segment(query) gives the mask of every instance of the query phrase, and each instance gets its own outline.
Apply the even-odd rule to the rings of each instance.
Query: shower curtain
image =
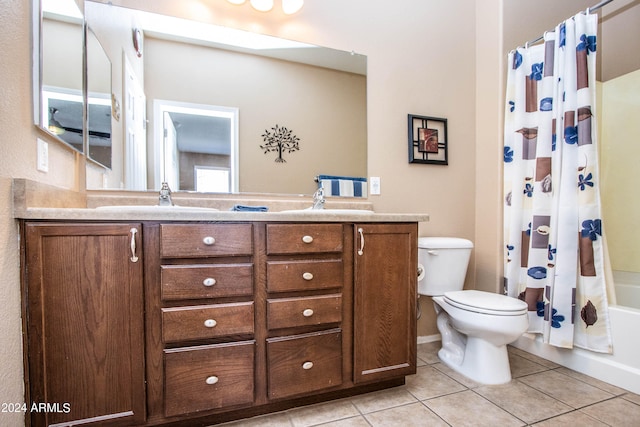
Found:
[[[544,342],[569,349],[575,346],[599,352],[612,353],[604,273],[604,254],[600,203],[595,111],[595,79],[597,15],[580,13],[544,34],[544,44],[517,49],[509,54],[506,100],[504,148],[504,207],[505,275],[508,295],[524,300],[528,304],[529,332],[542,334]]]

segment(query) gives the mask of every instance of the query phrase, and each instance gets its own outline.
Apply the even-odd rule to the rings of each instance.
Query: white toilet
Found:
[[[442,341],[442,347],[438,353],[439,358],[452,369],[481,384],[501,384],[511,381],[511,375],[506,345],[517,339],[528,328],[527,304],[521,300],[494,293],[472,290],[462,290],[473,243],[465,239],[446,237],[423,237],[418,240],[419,264],[422,270],[418,280],[418,293],[432,297],[437,315],[437,325]]]

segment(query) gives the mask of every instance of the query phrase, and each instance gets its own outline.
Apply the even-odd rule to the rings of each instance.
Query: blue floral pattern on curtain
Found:
[[[555,346],[569,348],[574,346],[610,354],[612,350],[604,274],[604,254],[599,187],[598,156],[595,123],[595,79],[597,15],[581,13],[559,25],[554,31],[545,33],[544,44],[518,49],[509,54],[505,114],[504,162],[504,205],[505,273],[508,295],[524,300],[529,306],[529,332],[542,334],[545,342]]]

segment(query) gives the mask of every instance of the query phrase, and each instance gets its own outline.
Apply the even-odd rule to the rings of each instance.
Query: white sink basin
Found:
[[[163,212],[208,212],[217,211],[219,209],[202,207],[180,206],[175,205],[171,206],[147,205],[111,205],[105,206],[96,207],[97,210],[105,210],[114,211],[133,212],[131,211],[148,213]]]
[[[353,215],[367,215],[375,213],[371,210],[357,209],[310,209],[306,209],[290,210],[279,211],[282,213],[288,213],[309,214],[313,215],[320,214],[330,214]]]

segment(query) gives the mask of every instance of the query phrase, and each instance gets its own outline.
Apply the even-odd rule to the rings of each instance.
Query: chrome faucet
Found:
[[[161,188],[159,192],[159,201],[158,205],[161,206],[173,206],[173,203],[171,197],[171,190],[167,182],[163,182]]]
[[[319,187],[313,195],[313,205],[311,209],[315,210],[318,209],[324,209],[325,200],[324,195],[324,191],[323,187]]]

